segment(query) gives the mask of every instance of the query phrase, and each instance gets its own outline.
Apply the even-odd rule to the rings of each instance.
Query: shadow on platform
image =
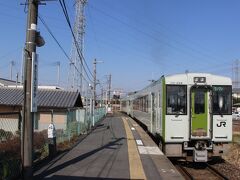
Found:
[[[96,178],[80,177],[62,176],[58,176],[54,175],[50,178],[48,178],[46,177],[62,169],[63,169],[68,166],[76,163],[81,161],[90,156],[104,149],[109,149],[107,148],[114,149],[116,148],[111,146],[118,146],[123,144],[117,143],[120,141],[127,138],[121,137],[122,138],[118,138],[114,141],[112,141],[108,143],[103,146],[86,153],[79,156],[71,160],[65,162],[57,166],[50,169],[47,169],[43,171],[43,172],[39,174],[34,176],[34,179],[61,179],[68,179],[72,180],[79,179],[106,179],[104,178]]]

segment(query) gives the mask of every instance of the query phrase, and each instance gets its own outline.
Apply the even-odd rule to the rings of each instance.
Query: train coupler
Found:
[[[193,161],[196,162],[207,162],[208,160],[208,153],[207,149],[203,150],[198,150],[194,148],[193,153]]]

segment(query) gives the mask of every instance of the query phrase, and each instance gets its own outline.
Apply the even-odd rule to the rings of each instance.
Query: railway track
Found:
[[[220,172],[214,168],[210,165],[206,163],[200,163],[202,164],[196,163],[189,163],[185,162],[183,163],[179,163],[175,164],[176,168],[180,171],[185,178],[191,180],[205,179],[214,180],[222,180],[229,179],[225,176]]]
[[[233,125],[240,125],[240,120],[233,120],[232,123],[233,121]]]

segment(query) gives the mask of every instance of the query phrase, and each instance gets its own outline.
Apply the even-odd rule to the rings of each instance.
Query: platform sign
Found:
[[[31,112],[37,112],[37,98],[38,82],[38,56],[34,51],[32,54],[32,68],[31,85]]]

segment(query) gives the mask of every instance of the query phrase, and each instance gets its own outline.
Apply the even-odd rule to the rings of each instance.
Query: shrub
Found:
[[[20,157],[20,148],[21,150],[20,138],[16,136],[13,137],[13,138],[1,143],[0,144],[0,153],[5,155],[9,155],[11,157]]]
[[[44,132],[34,132],[33,141],[33,145],[34,149],[42,149],[44,146],[46,142],[46,138],[44,136]]]
[[[13,133],[9,131],[6,131],[2,129],[0,129],[0,141],[7,141],[7,140],[12,138],[13,137]]]

